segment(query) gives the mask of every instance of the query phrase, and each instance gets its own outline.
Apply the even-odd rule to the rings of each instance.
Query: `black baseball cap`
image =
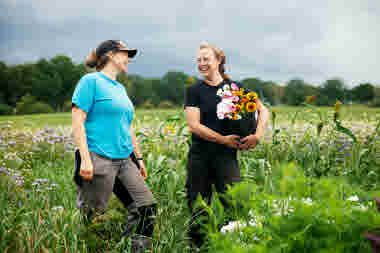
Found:
[[[107,54],[107,53],[111,51],[114,52],[125,51],[128,53],[128,57],[131,58],[135,57],[137,53],[137,49],[133,49],[127,48],[127,47],[122,41],[118,40],[107,40],[100,44],[96,50],[96,53],[97,57],[100,57]]]

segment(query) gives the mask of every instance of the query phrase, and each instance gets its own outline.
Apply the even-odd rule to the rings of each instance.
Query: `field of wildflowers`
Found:
[[[319,108],[308,105],[298,108],[285,107],[271,108],[272,114],[271,123],[262,142],[255,150],[238,154],[244,180],[242,183],[230,188],[226,197],[234,207],[231,211],[223,210],[217,195],[210,206],[200,199],[198,206],[207,213],[208,225],[204,227],[208,234],[208,241],[204,251],[216,252],[372,252],[364,233],[380,227],[380,216],[377,212],[374,198],[380,194],[380,110],[354,106],[342,106],[337,104],[335,108]],[[108,212],[88,225],[84,225],[75,204],[75,186],[73,180],[73,152],[75,147],[71,132],[71,114],[55,114],[24,117],[0,117],[0,234],[0,252],[129,252],[130,242],[127,238],[121,238],[126,211],[115,197],[111,199]],[[189,135],[182,110],[137,110],[135,125],[149,174],[148,183],[159,202],[159,207],[154,235],[154,252],[191,252],[187,235],[190,219],[186,204],[184,191],[186,156],[189,146]]]

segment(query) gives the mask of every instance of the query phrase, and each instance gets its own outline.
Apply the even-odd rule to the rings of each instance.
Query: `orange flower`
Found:
[[[249,102],[250,101],[246,98],[242,98],[240,101],[240,104],[243,105]]]
[[[307,104],[311,104],[315,101],[316,97],[315,95],[311,96],[307,96],[306,99],[305,103]]]
[[[232,120],[237,120],[238,118],[237,113],[233,113],[232,116]]]
[[[246,109],[248,112],[255,112],[256,110],[256,106],[257,108],[256,103],[252,102],[249,102],[248,104],[247,102]]]

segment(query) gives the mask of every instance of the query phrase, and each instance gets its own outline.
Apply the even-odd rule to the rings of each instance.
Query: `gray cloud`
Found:
[[[265,80],[272,80],[283,83],[292,78],[298,77],[315,84],[319,84],[328,78],[341,77],[349,84],[367,81],[379,83],[380,52],[378,48],[380,41],[380,2],[375,0],[335,0],[307,1],[291,0],[283,1],[271,0],[263,1],[235,0],[151,1],[143,0],[135,1],[115,0],[105,5],[87,0],[77,1],[69,0],[53,2],[46,0],[5,0],[0,6],[0,59],[10,64],[36,60],[42,57],[52,57],[58,54],[68,55],[78,62],[83,60],[91,49],[104,40],[112,38],[125,40],[129,46],[140,48],[140,54],[130,68],[131,72],[147,76],[161,76],[169,70],[177,70],[196,75],[195,58],[196,49],[200,42],[209,41],[224,49],[228,62],[227,69],[233,78],[259,77]]]

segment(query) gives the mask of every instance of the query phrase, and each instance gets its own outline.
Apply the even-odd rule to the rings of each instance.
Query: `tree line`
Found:
[[[67,111],[71,110],[71,98],[76,85],[80,78],[85,74],[92,71],[81,64],[75,64],[70,57],[59,55],[50,59],[41,59],[36,62],[13,65],[9,65],[0,61],[0,115],[11,114],[46,113]],[[344,103],[361,103],[380,107],[380,88],[370,83],[361,83],[350,89],[345,84],[342,79],[333,79],[327,80],[318,86],[307,83],[301,79],[295,79],[288,81],[284,86],[271,81],[265,81],[258,78],[248,78],[240,81],[244,87],[256,91],[263,101],[272,105],[284,104],[297,106],[302,104],[307,96],[317,96],[316,105],[332,105],[338,100]],[[178,71],[169,71],[161,78],[145,78],[141,76],[131,74],[118,76],[118,80],[126,87],[128,95],[137,107],[151,108],[156,107],[169,107],[182,106],[184,102],[184,93],[186,86],[191,85],[197,82],[197,78]]]

